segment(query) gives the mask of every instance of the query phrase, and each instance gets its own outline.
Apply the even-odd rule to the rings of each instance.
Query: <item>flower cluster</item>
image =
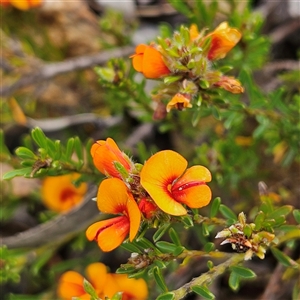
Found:
[[[10,5],[20,10],[28,10],[31,8],[39,6],[42,4],[42,0],[0,0],[0,4],[5,7]]]
[[[182,216],[188,213],[187,208],[200,208],[209,204],[212,196],[210,188],[205,184],[211,180],[211,175],[208,169],[199,165],[187,168],[188,163],[184,157],[174,151],[166,150],[158,152],[152,156],[142,165],[133,163],[125,153],[121,151],[112,139],[108,137],[107,141],[98,141],[90,148],[94,163],[98,170],[108,177],[102,181],[99,187],[97,197],[97,204],[100,211],[106,213],[117,215],[110,219],[100,221],[91,225],[85,233],[89,241],[96,240],[103,251],[111,251],[120,245],[129,233],[130,242],[136,237],[142,221],[146,219],[149,223],[166,215],[171,216]]]
[[[275,238],[275,234],[265,231],[256,231],[255,228],[256,227],[254,223],[246,224],[246,218],[244,213],[240,213],[238,217],[238,222],[234,224],[229,227],[224,229],[217,234],[215,238],[226,238],[221,244],[222,245],[230,243],[233,249],[234,250],[241,253],[245,252],[245,260],[251,259],[254,254],[260,258],[260,259],[264,259],[266,251]]]
[[[85,270],[90,284],[91,284],[97,295],[101,299],[110,299],[117,293],[122,293],[122,300],[131,299],[142,300],[147,299],[148,291],[146,283],[143,279],[129,279],[126,274],[119,274],[109,273],[106,266],[101,263],[92,263]],[[87,299],[91,299],[91,297],[84,288],[84,277],[80,274],[74,271],[68,271],[60,277],[58,284],[57,293],[60,298],[64,300],[70,300],[74,297],[80,297],[81,300]]]
[[[175,32],[172,39],[165,39],[159,38],[157,43],[152,42],[150,45],[141,44],[136,47],[136,53],[131,56],[133,66],[135,70],[142,73],[146,78],[163,80],[163,84],[160,85],[155,94],[153,94],[153,99],[158,103],[157,108],[161,113],[163,100],[168,101],[164,111],[168,112],[172,109],[183,110],[181,109],[192,107],[192,101],[196,96],[209,89],[216,88],[222,88],[232,93],[242,93],[244,90],[239,81],[233,77],[229,76],[225,76],[218,70],[213,69],[213,61],[224,58],[229,51],[240,41],[241,34],[237,29],[229,27],[228,22],[223,22],[211,33],[205,34],[205,30],[199,32],[197,26],[193,24],[190,28],[182,26],[179,32]]]

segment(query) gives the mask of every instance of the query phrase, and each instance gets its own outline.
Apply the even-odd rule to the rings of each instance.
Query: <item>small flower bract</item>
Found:
[[[186,214],[187,212],[182,204],[184,204],[191,208],[199,208],[208,205],[211,199],[211,190],[205,183],[211,181],[211,175],[208,169],[202,166],[194,166],[187,169],[187,161],[179,154],[170,150],[165,150],[155,154],[147,160],[141,172],[141,184],[149,194],[160,209],[166,213],[177,216]]]

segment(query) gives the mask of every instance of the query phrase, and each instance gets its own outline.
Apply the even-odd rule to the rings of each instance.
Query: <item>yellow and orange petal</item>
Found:
[[[41,5],[43,1],[41,0],[9,0],[10,4],[16,8],[22,10],[27,10],[31,8],[36,7]]]
[[[190,104],[190,99],[186,96],[180,93],[177,93],[171,100],[167,105],[166,109],[168,113],[171,109],[183,110],[181,109],[187,108],[191,108],[192,106],[191,102]]]
[[[68,271],[61,276],[58,282],[58,284],[57,293],[60,298],[64,300],[69,300],[73,298],[71,297],[81,297],[85,295],[86,295],[86,293],[83,288],[83,283],[84,277],[78,273],[74,271]]]
[[[210,188],[205,183],[211,181],[211,175],[210,171],[206,168],[202,166],[197,165],[190,168],[186,170],[182,177],[180,178],[173,184],[171,189],[172,195],[176,201],[186,204],[189,208],[200,208],[208,205],[211,200],[212,194]]]
[[[128,218],[130,226],[129,237],[131,242],[137,234],[140,225],[141,219],[141,213],[131,193],[127,188],[123,181],[117,178],[109,178],[102,181],[99,188],[97,196],[97,202],[99,210],[106,213],[121,214],[125,215]]]
[[[121,216],[113,218],[106,220],[97,222],[88,227],[86,234],[87,239],[90,241],[94,240],[97,241],[99,247],[102,251],[107,252],[111,251],[115,249],[122,244],[129,232],[130,226],[129,219],[125,216]]]
[[[173,182],[177,179],[183,174],[187,167],[187,163],[186,159],[179,154],[173,151],[168,150],[158,152],[149,158],[144,165],[140,175],[141,179],[141,184],[149,194],[154,201],[160,209],[169,214],[174,215],[185,215],[187,212],[185,208],[181,204],[174,200],[171,194],[171,189]]]
[[[78,188],[74,186],[73,182],[79,178],[81,174],[75,173],[64,175],[59,176],[48,177],[43,180],[41,193],[43,202],[45,206],[51,210],[58,212],[64,212],[69,210],[83,201],[86,192],[88,187],[86,183],[81,183]]]
[[[144,279],[140,278],[141,279],[128,278],[127,274],[112,274],[113,277],[115,281],[118,286],[119,291],[123,292],[122,295],[122,300],[146,300],[148,296],[148,288],[146,283]]]
[[[244,88],[242,86],[240,81],[233,77],[229,76],[222,76],[221,80],[215,83],[214,85],[218,87],[220,87],[232,93],[237,94],[242,93],[244,92]]]
[[[208,59],[211,60],[215,60],[219,59],[224,58],[229,51],[238,43],[242,36],[240,32],[235,28],[230,28],[227,22],[223,22],[211,33],[210,33],[203,38],[204,42],[207,38],[211,38],[211,42],[210,47],[208,54]]]
[[[108,274],[106,265],[102,263],[99,262],[95,263],[89,264],[85,270],[85,272],[90,283],[91,283],[95,290],[99,292],[100,293],[104,290],[105,286],[106,279],[107,275]]]
[[[131,56],[134,69],[138,72],[141,72],[146,78],[153,79],[159,78],[166,75],[170,74],[171,72],[166,65],[163,60],[161,53],[153,47],[143,44],[141,44],[136,47],[136,54]]]
[[[192,41],[199,37],[199,33],[198,28],[196,24],[192,24],[190,27],[189,31],[190,35],[190,40],[192,40]]]
[[[109,138],[105,140],[99,140],[91,146],[91,155],[93,159],[94,164],[99,171],[105,175],[111,176],[113,177],[122,178],[121,174],[115,167],[114,162],[118,162],[123,166],[125,170],[130,171],[132,167],[132,163],[127,155],[121,151],[113,139]]]

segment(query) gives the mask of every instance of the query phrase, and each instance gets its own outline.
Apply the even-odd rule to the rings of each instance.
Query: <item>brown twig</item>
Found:
[[[91,200],[96,194],[96,187],[94,186],[89,189],[82,204],[76,207],[67,213],[59,215],[50,221],[44,223],[20,233],[7,237],[0,238],[0,245],[4,245],[11,249],[16,248],[34,248],[43,246],[49,243],[58,243],[66,239],[66,238],[84,230],[92,223],[99,218],[99,211],[96,202]]]
[[[48,80],[58,75],[69,72],[89,68],[94,66],[103,64],[110,59],[124,57],[128,56],[134,52],[134,47],[130,46],[125,47],[111,50],[104,51],[100,53],[95,54],[86,56],[82,56],[60,62],[54,63],[45,64],[40,70],[33,74],[27,74],[22,77],[16,82],[12,85],[3,87],[0,91],[0,96],[9,96],[18,89],[32,85],[42,81]]]

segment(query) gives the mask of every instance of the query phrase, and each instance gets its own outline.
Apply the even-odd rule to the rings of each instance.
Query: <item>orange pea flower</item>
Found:
[[[166,109],[168,113],[171,109],[183,110],[181,109],[185,108],[191,108],[192,106],[191,102],[190,104],[190,99],[186,96],[180,93],[177,93],[171,100],[167,105]]]
[[[88,266],[85,271],[88,280],[95,290],[99,298],[105,299],[105,297],[112,298],[117,292],[122,292],[122,300],[128,300],[132,299],[139,300],[147,299],[148,293],[146,282],[142,279],[130,279],[124,274],[117,274],[109,273],[106,266],[101,263],[93,263]],[[64,300],[70,300],[74,297],[79,297],[83,300],[90,300],[90,295],[85,292],[83,286],[84,277],[80,274],[74,271],[68,271],[61,276],[58,282],[57,295]]]
[[[222,76],[220,81],[216,82],[214,85],[218,87],[220,87],[232,93],[236,94],[243,93],[244,91],[244,89],[241,84],[240,81],[231,76]]]
[[[197,165],[187,169],[187,163],[186,159],[176,152],[169,150],[165,150],[157,153],[150,157],[146,162],[140,174],[141,180],[141,184],[149,194],[160,209],[166,213],[177,216],[186,214],[187,212],[182,204],[184,204],[191,208],[199,208],[208,205],[211,199],[211,190],[205,183],[211,181],[211,175],[208,169],[202,166]]]
[[[96,240],[101,249],[106,252],[111,251],[118,247],[124,240],[129,233],[130,242],[134,239],[138,231],[141,219],[141,213],[132,195],[123,182],[117,178],[110,178],[102,181],[99,188],[97,196],[97,202],[99,210],[105,213],[117,214],[121,214],[120,216],[94,223],[87,229],[86,234],[88,241]]]
[[[170,74],[171,72],[166,65],[163,60],[161,53],[153,47],[143,44],[141,44],[136,47],[136,54],[131,56],[134,69],[139,72],[143,73],[146,78],[155,79]]]
[[[42,185],[41,193],[43,202],[45,206],[51,210],[58,212],[64,212],[69,210],[82,201],[87,190],[87,184],[83,182],[79,187],[74,186],[73,182],[79,178],[81,174],[75,173],[70,174],[52,177],[48,177],[43,180]]]
[[[90,151],[95,165],[99,171],[105,175],[122,179],[122,174],[117,169],[115,165],[116,162],[120,163],[124,169],[129,172],[134,166],[129,157],[123,152],[119,148],[113,139],[109,138],[105,140],[99,140],[93,144]]]
[[[42,2],[42,0],[0,0],[0,4],[4,6],[11,5],[18,9],[23,10],[27,10],[34,7],[40,6]]]
[[[203,38],[203,41],[208,38],[211,38],[211,42],[210,47],[208,54],[208,59],[211,60],[217,60],[225,57],[228,52],[238,43],[241,38],[241,34],[237,29],[229,27],[228,23],[227,22],[223,22],[211,33],[210,33]]]

